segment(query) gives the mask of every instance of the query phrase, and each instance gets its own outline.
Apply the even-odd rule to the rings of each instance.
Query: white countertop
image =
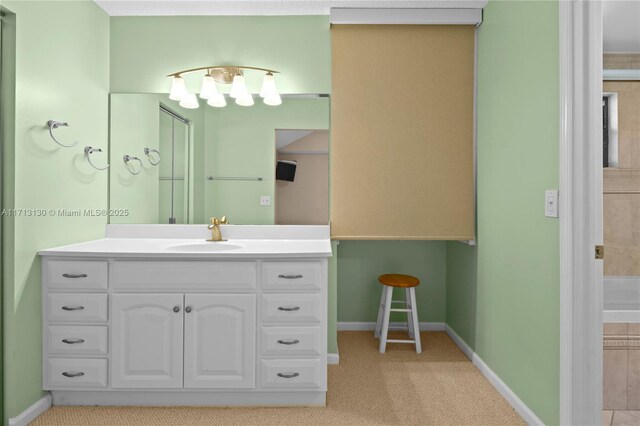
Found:
[[[250,225],[221,225],[222,236],[228,240],[220,242],[205,241],[212,236],[206,225],[106,225],[106,238],[47,249],[39,251],[39,255],[61,257],[140,258],[195,258],[199,259],[260,258],[285,257],[291,258],[332,257],[331,245],[328,226]]]
[[[332,257],[330,239],[232,239],[222,242],[208,242],[202,239],[118,238],[106,238],[38,251],[40,256],[68,257],[124,257],[147,258],[196,258],[207,259],[230,258],[264,258],[285,256],[290,258],[303,257]]]

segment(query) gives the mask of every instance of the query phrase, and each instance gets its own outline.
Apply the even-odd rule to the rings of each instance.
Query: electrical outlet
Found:
[[[269,196],[261,196],[260,199],[260,205],[263,206],[270,206],[271,204],[271,197]]]

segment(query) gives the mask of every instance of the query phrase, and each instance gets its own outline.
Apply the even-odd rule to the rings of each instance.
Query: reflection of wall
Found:
[[[604,241],[606,252],[604,262],[604,275],[640,275],[640,81],[606,81],[603,85],[603,91],[618,93],[619,160],[620,168],[604,168]]]
[[[266,106],[258,99],[253,107],[242,107],[230,103],[226,108],[207,108],[205,114],[206,127],[205,132],[205,175],[223,177],[262,177],[263,181],[206,181],[205,186],[205,208],[204,213],[206,217],[227,215],[233,224],[275,224],[275,205],[273,201],[275,186],[275,129],[326,129],[329,125],[329,104],[327,98],[314,98],[312,99],[283,99],[283,104],[277,107]],[[260,206],[260,196],[271,196],[272,202],[270,206]]]
[[[158,209],[153,207],[158,205],[158,168],[150,164],[143,152],[145,147],[158,149],[159,116],[157,95],[121,94],[111,94],[110,99],[110,183],[109,187],[110,195],[109,201],[111,210],[128,209],[128,215],[115,215],[110,218],[110,223],[158,223]],[[122,158],[125,154],[138,157],[143,161],[139,175],[134,175],[128,171]],[[141,167],[137,161],[130,161],[130,168],[135,171]]]
[[[328,200],[329,169],[328,154],[277,154],[277,160],[296,160],[297,164],[294,182],[276,181],[276,224],[306,225],[315,224],[329,224]]]

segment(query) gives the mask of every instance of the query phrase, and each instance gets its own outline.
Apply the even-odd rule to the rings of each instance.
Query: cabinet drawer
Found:
[[[50,354],[61,355],[107,355],[107,326],[48,326],[48,350]]]
[[[265,355],[320,355],[321,351],[321,344],[320,327],[316,326],[312,327],[262,327],[262,354]]]
[[[65,261],[56,260],[54,261],[48,261],[46,271],[47,284],[50,289],[65,289],[88,290],[92,289],[101,290],[106,290],[108,285],[108,261]]]
[[[48,321],[55,322],[73,323],[77,322],[100,323],[107,321],[107,294],[85,293],[50,293],[47,295],[48,305]]]
[[[262,369],[261,380],[262,387],[271,388],[319,388],[324,387],[326,372],[326,368],[319,359],[302,360],[296,359],[290,359],[286,360],[262,360],[261,365]]]
[[[271,322],[297,323],[302,322],[320,322],[322,318],[320,294],[266,294],[262,296],[262,321]]]
[[[107,387],[107,359],[101,359],[61,358],[50,358],[47,360],[48,368],[48,384],[50,389],[65,387]]]
[[[318,290],[321,288],[322,276],[322,268],[320,262],[263,262],[262,267],[263,289],[286,290]]]
[[[192,261],[164,261],[115,261],[113,267],[113,284],[115,289],[122,290],[169,290],[182,291],[186,288],[192,290],[252,290],[256,288],[257,276],[256,262]]]

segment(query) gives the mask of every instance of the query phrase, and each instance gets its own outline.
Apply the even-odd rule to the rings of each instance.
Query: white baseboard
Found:
[[[337,322],[337,331],[373,331],[375,328],[376,322]],[[446,324],[441,322],[420,322],[419,325],[421,331],[445,331],[446,327]],[[401,327],[406,327],[406,322],[392,322],[388,325],[391,329]]]
[[[328,353],[327,356],[327,364],[330,365],[338,365],[339,363],[339,353]]]
[[[446,332],[461,350],[481,372],[494,387],[518,413],[525,421],[528,425],[545,425],[535,414],[499,377],[467,344],[452,328],[446,325]]]
[[[51,394],[47,393],[46,395],[37,401],[17,416],[8,420],[8,426],[26,426],[33,421],[39,416],[45,412],[51,407],[52,403],[52,399]]]

